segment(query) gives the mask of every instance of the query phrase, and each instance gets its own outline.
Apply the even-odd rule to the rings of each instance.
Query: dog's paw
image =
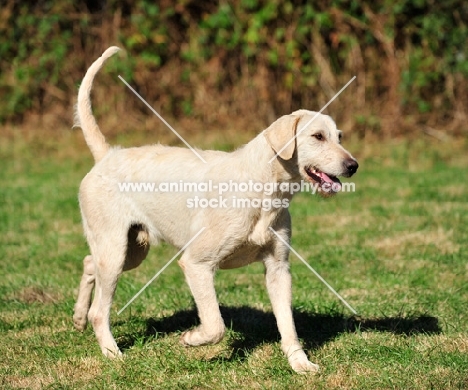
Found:
[[[186,347],[195,346],[199,346],[209,344],[211,343],[202,335],[202,333],[196,330],[191,330],[193,331],[187,331],[182,334],[180,339],[180,343]]]
[[[187,335],[188,331],[182,333],[179,340],[180,344],[184,346],[184,347],[188,347],[192,346],[189,341],[189,337]]]
[[[87,318],[86,316],[74,315],[73,318],[74,328],[81,332],[85,330],[87,326]]]
[[[112,351],[108,349],[105,350],[107,351],[103,351],[104,356],[110,359],[120,359],[123,357],[122,352],[119,351],[121,350],[113,351]]]
[[[309,361],[304,351],[303,350],[299,350],[294,353],[287,358],[292,368],[296,373],[303,374],[313,374],[319,372],[319,366]]]
[[[198,346],[218,343],[224,336],[224,328],[218,332],[212,334],[208,334],[202,331],[198,328],[192,330],[184,332],[181,336],[180,343],[185,346]]]
[[[122,358],[123,356],[122,352],[117,348],[119,347],[114,347],[117,349],[102,348],[102,352],[106,357],[111,359]]]
[[[311,362],[306,358],[305,360],[295,360],[294,362],[290,362],[292,368],[296,373],[303,374],[314,374],[319,372],[320,370],[318,365]]]

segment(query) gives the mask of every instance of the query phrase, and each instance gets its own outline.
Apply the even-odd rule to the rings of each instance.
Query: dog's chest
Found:
[[[247,238],[247,241],[251,244],[259,246],[264,246],[271,241],[272,237],[272,232],[270,228],[274,223],[278,216],[278,210],[266,212],[262,210],[252,226],[250,233]]]

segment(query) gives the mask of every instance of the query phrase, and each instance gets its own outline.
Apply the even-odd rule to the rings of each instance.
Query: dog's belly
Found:
[[[194,211],[189,209],[185,205],[185,198],[172,194],[158,194],[153,196],[153,201],[148,202],[146,199],[135,199],[135,209],[137,209],[135,216],[147,227],[151,244],[157,244],[161,241],[164,241],[180,249],[187,244],[198,231],[191,232],[195,229],[191,224],[194,218]]]
[[[257,261],[261,261],[260,255],[261,251],[261,247],[247,244],[242,246],[234,251],[234,252],[222,260],[219,264],[219,269],[232,269],[242,267]]]

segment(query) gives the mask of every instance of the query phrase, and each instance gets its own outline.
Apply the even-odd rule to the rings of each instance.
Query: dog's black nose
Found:
[[[359,166],[359,165],[356,160],[352,159],[348,159],[344,161],[344,166],[349,176],[352,176],[357,170]]]

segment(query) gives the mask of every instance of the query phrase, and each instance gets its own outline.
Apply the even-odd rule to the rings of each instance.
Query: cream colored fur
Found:
[[[298,340],[293,320],[291,304],[292,296],[287,247],[270,231],[270,226],[289,243],[291,232],[291,221],[287,208],[273,208],[269,211],[258,208],[187,208],[187,200],[194,197],[194,193],[121,192],[117,183],[128,182],[227,182],[292,183],[310,179],[303,168],[312,166],[330,175],[351,176],[358,167],[354,159],[339,143],[339,132],[331,117],[320,115],[286,148],[270,163],[275,155],[315,113],[303,109],[280,118],[246,145],[231,153],[216,151],[198,151],[207,163],[203,162],[188,149],[156,145],[124,149],[109,147],[99,129],[91,112],[90,93],[94,77],[106,59],[119,50],[111,46],[88,70],[79,91],[77,109],[77,116],[96,163],[80,184],[79,198],[84,229],[91,252],[84,260],[84,270],[74,314],[75,327],[80,330],[85,329],[88,318],[91,323],[102,351],[106,356],[113,357],[122,355],[109,329],[110,310],[119,275],[124,271],[138,266],[147,255],[150,244],[154,245],[163,240],[181,249],[204,226],[204,231],[184,252],[179,262],[196,303],[201,325],[184,333],[180,339],[183,344],[193,346],[219,342],[224,335],[225,327],[218,306],[213,279],[216,270],[239,267],[257,261],[264,263],[266,284],[281,337],[281,346],[292,368],[301,373],[318,371],[318,366],[309,361]],[[225,197],[252,197],[291,199],[292,195],[278,191],[270,195],[255,193],[226,193]],[[197,193],[201,198],[219,197],[216,193]],[[316,139],[317,132],[323,135],[322,140]],[[90,299],[94,288],[94,300]]]

